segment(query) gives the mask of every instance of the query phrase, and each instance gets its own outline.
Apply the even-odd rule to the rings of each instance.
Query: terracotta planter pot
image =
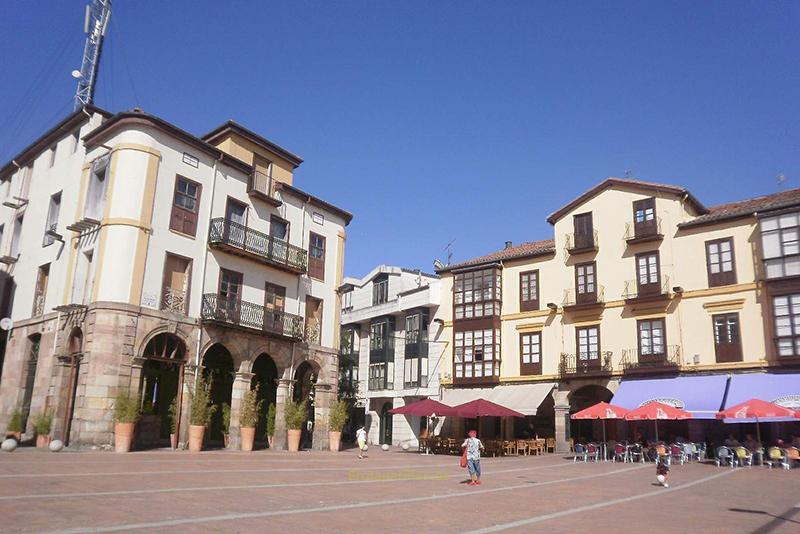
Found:
[[[117,422],[115,425],[115,452],[120,453],[126,453],[130,451],[133,439],[135,427],[135,423],[123,423]]]
[[[48,448],[51,441],[52,441],[52,437],[48,435],[37,435],[36,442],[36,447],[39,448]]]
[[[203,438],[204,438],[205,426],[201,425],[189,425],[189,452],[199,452],[202,450]]]
[[[19,444],[21,441],[21,432],[7,432],[5,437],[8,438],[12,438],[16,440]]]
[[[299,429],[288,429],[288,450],[291,452],[298,452],[300,447],[300,443],[302,431]]]
[[[253,450],[253,447],[255,435],[255,427],[240,427],[241,441],[241,451],[249,452]]]
[[[334,452],[338,452],[340,449],[341,436],[341,432],[329,431],[329,439],[330,451]]]
[[[177,449],[177,434],[171,432],[170,437],[170,445],[173,450]]]
[[[274,436],[268,436],[268,446],[270,449],[274,448]]]

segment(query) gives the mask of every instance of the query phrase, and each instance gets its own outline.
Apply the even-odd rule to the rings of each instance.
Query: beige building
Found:
[[[800,327],[794,327],[794,298],[800,312],[800,268],[795,267],[800,189],[708,208],[683,187],[609,178],[550,215],[554,238],[515,246],[509,243],[499,252],[439,269],[443,291],[439,315],[445,319],[444,339],[450,342],[441,381],[445,386],[442,400],[451,405],[483,396],[529,415],[528,420],[481,421],[481,433],[509,436],[532,428],[538,435],[553,436],[562,450],[568,437],[589,437],[598,429],[569,422],[569,414],[604,399],[631,408],[658,399],[692,411],[697,419],[685,431],[692,433],[724,403],[747,393],[740,375],[754,373],[760,388],[788,406],[796,406],[800,398],[800,377],[795,368],[800,361]],[[450,421],[455,433],[463,432],[465,420]]]
[[[180,413],[178,434],[183,442],[188,426],[187,395],[200,372],[211,378],[214,403],[231,405],[230,446],[238,447],[238,412],[243,393],[258,382],[264,404],[277,403],[277,445],[285,444],[282,410],[287,397],[313,398],[305,442],[317,448],[326,447],[327,429],[319,425],[336,395],[339,305],[336,290],[343,278],[345,228],[352,215],[294,186],[294,171],[303,161],[296,155],[231,121],[200,138],[139,110],[114,114],[90,106],[67,117],[0,169],[0,261],[3,265],[2,306],[14,323],[8,334],[0,380],[0,428],[5,428],[13,411],[22,411],[28,438],[33,435],[32,417],[48,409],[56,414],[53,435],[77,445],[100,445],[113,442],[112,403],[119,391],[141,392],[145,414],[137,427],[137,446],[144,447],[169,443],[169,406],[175,399]],[[221,409],[206,432],[210,442],[222,442]],[[256,441],[265,441],[263,413]]]

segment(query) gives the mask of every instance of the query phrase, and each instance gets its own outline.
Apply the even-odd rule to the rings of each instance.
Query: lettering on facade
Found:
[[[199,159],[196,157],[184,152],[183,155],[183,162],[193,167],[197,168],[199,165]]]
[[[644,406],[651,403],[656,402],[680,409],[685,409],[685,404],[682,400],[674,398],[652,398],[641,403],[640,406]]]
[[[772,400],[773,403],[782,407],[795,410],[800,409],[800,395],[785,395]]]
[[[147,293],[143,293],[141,299],[141,306],[153,308],[157,308],[157,296],[153,294]]]

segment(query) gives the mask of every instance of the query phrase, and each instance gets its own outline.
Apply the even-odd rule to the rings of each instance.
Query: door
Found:
[[[638,321],[638,337],[639,359],[639,364],[662,364],[666,358],[665,331],[664,319],[654,319],[652,320],[644,320]]]
[[[273,215],[270,219],[269,257],[277,262],[285,264],[287,260],[289,233],[289,222]]]
[[[268,331],[280,334],[284,334],[286,330],[284,323],[285,293],[286,291],[284,287],[267,282],[265,285],[265,315],[264,328]]]
[[[576,283],[576,303],[579,304],[593,303],[597,301],[596,267],[594,262],[576,265],[575,269]]]
[[[221,269],[220,274],[218,298],[217,310],[220,315],[222,320],[238,324],[240,322],[241,296],[243,277],[242,273]]]
[[[392,441],[392,415],[389,411],[393,408],[391,402],[386,402],[383,406],[381,411],[380,420],[379,439],[381,444],[387,444],[391,445]]]
[[[655,216],[655,198],[649,198],[633,202],[634,218],[634,233],[635,237],[651,236],[657,234],[657,228]]]
[[[576,329],[576,344],[577,348],[576,369],[579,372],[585,372],[600,369],[600,341],[599,326],[589,326],[591,327],[579,328]]]
[[[575,242],[574,249],[594,248],[592,212],[574,216],[574,228]]]
[[[162,309],[184,314],[188,312],[189,283],[191,266],[191,260],[183,257],[167,253],[165,257],[165,262],[162,286]]]
[[[305,322],[306,340],[308,343],[321,344],[321,338],[322,304],[323,306],[322,300],[308,296],[306,298],[306,309]]]
[[[49,278],[50,263],[40,267],[38,271],[33,307],[33,311],[32,315],[36,316],[44,314],[44,307]]]
[[[254,154],[253,161],[254,173],[251,184],[251,189],[270,197],[272,196],[271,162],[268,160],[258,155]]]
[[[226,211],[223,241],[241,249],[245,249],[246,239],[247,205],[230,198],[228,198],[226,205]]]
[[[737,313],[714,315],[712,317],[714,329],[715,353],[717,362],[731,362],[742,361],[742,353],[740,337],[739,318]]]
[[[659,272],[659,256],[658,252],[653,252],[636,255],[637,271],[637,287],[639,296],[656,295],[661,293],[661,288]]]

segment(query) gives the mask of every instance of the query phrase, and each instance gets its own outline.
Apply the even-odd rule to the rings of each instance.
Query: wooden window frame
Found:
[[[636,324],[637,346],[639,361],[661,361],[666,359],[667,355],[667,343],[666,320],[663,318],[655,318],[638,320]],[[662,342],[662,353],[657,353],[651,352],[647,354],[642,353],[642,346],[641,325],[644,323],[653,323],[656,322],[661,322]],[[650,330],[651,334],[650,339],[650,344],[652,347],[652,324]]]
[[[170,230],[184,236],[194,239],[196,236],[199,224],[200,204],[202,196],[202,184],[179,174],[176,174],[173,187],[173,195],[170,216],[169,226]],[[176,203],[179,194],[184,195],[178,191],[178,185],[182,180],[196,187],[197,195],[193,200],[195,201],[195,210],[191,211]],[[191,232],[187,231],[185,218],[187,214],[193,216],[194,220],[191,226]],[[181,228],[177,228],[175,222],[176,213],[181,213],[183,215]]]
[[[712,333],[714,341],[716,363],[738,362],[743,361],[743,356],[741,338],[741,330],[739,317],[739,313],[735,312],[731,312],[712,315]],[[721,343],[719,341],[717,326],[717,321],[720,320],[724,321],[725,334],[728,339],[732,338],[729,318],[735,318],[736,333],[734,341]]]
[[[455,275],[453,287],[453,306],[454,320],[463,320],[482,319],[499,316],[502,311],[502,273],[496,266],[484,269],[479,269]],[[489,276],[491,287],[487,288],[482,281]],[[486,297],[485,289],[490,289],[490,297]],[[480,288],[477,288],[476,280],[481,279]],[[458,317],[459,308],[461,308],[462,317]],[[487,307],[491,308],[491,313],[487,313]],[[466,300],[469,293],[470,301]]]
[[[374,278],[372,284],[372,305],[374,306],[386,303],[389,299],[389,276],[384,274],[383,275],[379,275]]]
[[[225,217],[226,221],[230,221],[229,217],[229,207],[232,205],[237,205],[244,209],[244,220],[242,224],[243,226],[247,226],[249,221],[249,214],[250,210],[248,204],[234,197],[228,195],[226,196],[225,213]]]
[[[800,357],[800,327],[796,326],[796,320],[800,315],[792,313],[793,299],[800,300],[800,293],[796,292],[776,294],[770,296],[770,311],[772,318],[773,332],[775,343],[776,356],[780,359],[789,358],[796,358]],[[788,318],[788,325],[791,330],[791,335],[780,335],[778,331],[779,326],[777,320],[782,317]],[[788,314],[781,315],[777,315],[775,301],[780,298],[787,298],[787,306]],[[789,340],[792,346],[792,350],[791,354],[781,354],[781,348],[780,344],[782,340]]]
[[[737,283],[734,242],[732,237],[719,238],[721,239],[710,240],[705,242],[705,251],[708,281],[709,287],[715,287],[728,285],[732,285]],[[723,263],[721,259],[721,251],[718,253],[720,257],[718,262],[720,269],[720,273],[712,273],[712,264],[710,247],[713,245],[719,245],[724,242],[729,242],[731,255],[731,271],[722,271]]]
[[[275,215],[271,215],[270,220],[269,235],[277,239],[283,239],[288,244],[290,240],[291,222],[279,216]],[[272,226],[275,221],[282,223],[285,223],[286,227],[286,234],[285,238],[278,238],[272,235]]]
[[[573,215],[573,234],[574,238],[573,247],[575,249],[589,249],[595,246],[594,239],[593,215],[591,211]],[[589,220],[588,233],[579,232],[578,220]]]
[[[575,300],[576,304],[597,302],[598,296],[597,270],[596,261],[586,262],[575,265],[574,273],[575,287]],[[580,293],[579,275],[580,269],[588,267],[588,266],[592,266],[592,284],[594,288],[594,291]],[[583,285],[589,285],[586,281]],[[586,278],[585,273],[584,276]]]
[[[242,289],[244,285],[244,273],[224,268],[220,268],[218,278],[218,287],[217,294],[220,299],[222,294],[222,289],[221,285],[223,280],[223,276],[227,273],[238,275],[240,281],[239,285],[239,289],[237,292],[237,297],[236,308],[237,312],[241,309],[242,293]]]
[[[524,332],[519,334],[519,347],[520,351],[519,355],[520,361],[520,375],[542,375],[542,331],[538,332]],[[525,363],[523,358],[524,348],[526,344],[533,347],[532,338],[537,336],[539,349],[538,356],[538,362],[534,363]]]
[[[636,279],[637,295],[646,295],[661,294],[661,288],[660,254],[658,250],[640,253],[635,255],[635,263]],[[656,260],[655,265],[655,275],[656,281],[643,284],[641,283],[640,260],[642,258],[648,258],[654,255]],[[648,260],[647,265],[647,272],[648,280],[650,279],[652,274],[649,268],[650,264]]]
[[[311,231],[309,233],[308,262],[308,273],[310,277],[320,281],[325,281],[326,241],[326,237]],[[322,241],[322,257],[320,258],[315,257],[312,253],[312,249],[316,247],[311,243],[314,237],[319,237]]]
[[[600,367],[601,363],[602,344],[600,324],[594,324],[575,328],[575,340],[576,344],[575,359],[577,366],[582,366],[581,362],[586,362],[587,367]],[[584,361],[581,358],[581,349],[580,336],[581,332],[592,330],[597,330],[597,354],[596,358],[592,358],[589,353]],[[589,336],[587,332],[587,350],[589,347],[588,342]]]
[[[501,362],[502,336],[500,327],[496,325],[487,325],[487,328],[478,328],[454,332],[453,369],[453,379],[458,382],[480,382],[495,381],[499,379]],[[483,351],[488,346],[492,346],[492,359],[486,359]],[[488,376],[485,372],[485,366],[487,362],[491,362],[492,374]],[[470,347],[472,353],[471,360],[467,362],[466,347]],[[484,335],[487,330],[491,332],[491,342],[487,343]],[[481,376],[476,376],[475,366],[478,362],[481,367]],[[457,348],[462,348],[462,361],[457,361]],[[481,332],[482,343],[476,344],[476,332]],[[462,376],[457,376],[456,368],[460,365],[463,370]],[[476,358],[476,348],[480,348],[481,359]],[[462,345],[458,346],[459,336],[463,336]],[[467,344],[467,334],[471,336],[471,344]],[[468,366],[470,370],[469,377],[466,371]]]
[[[193,269],[193,258],[168,251],[165,251],[164,257],[164,261],[162,269],[162,275],[161,294],[160,298],[163,298],[163,295],[166,284],[167,269],[169,256],[175,257],[184,260],[188,261],[188,270],[186,286],[186,291],[184,309],[184,314],[188,315],[190,307]]]
[[[648,197],[648,198],[637,200],[632,202],[633,212],[634,237],[640,237],[655,235],[657,232],[657,215],[655,197]],[[649,220],[646,214],[648,208],[652,208],[652,216]],[[637,215],[640,211],[644,214],[641,222],[638,221]]]
[[[540,309],[540,297],[539,290],[540,286],[539,277],[539,269],[524,271],[519,273],[520,289],[519,297],[520,299],[520,311],[524,312],[529,311],[536,311]],[[523,295],[526,285],[525,280],[526,276],[529,282],[527,284],[529,298],[531,294],[531,286],[530,281],[531,277],[535,277],[535,282],[533,285],[533,289],[535,290],[536,298],[525,300]]]

